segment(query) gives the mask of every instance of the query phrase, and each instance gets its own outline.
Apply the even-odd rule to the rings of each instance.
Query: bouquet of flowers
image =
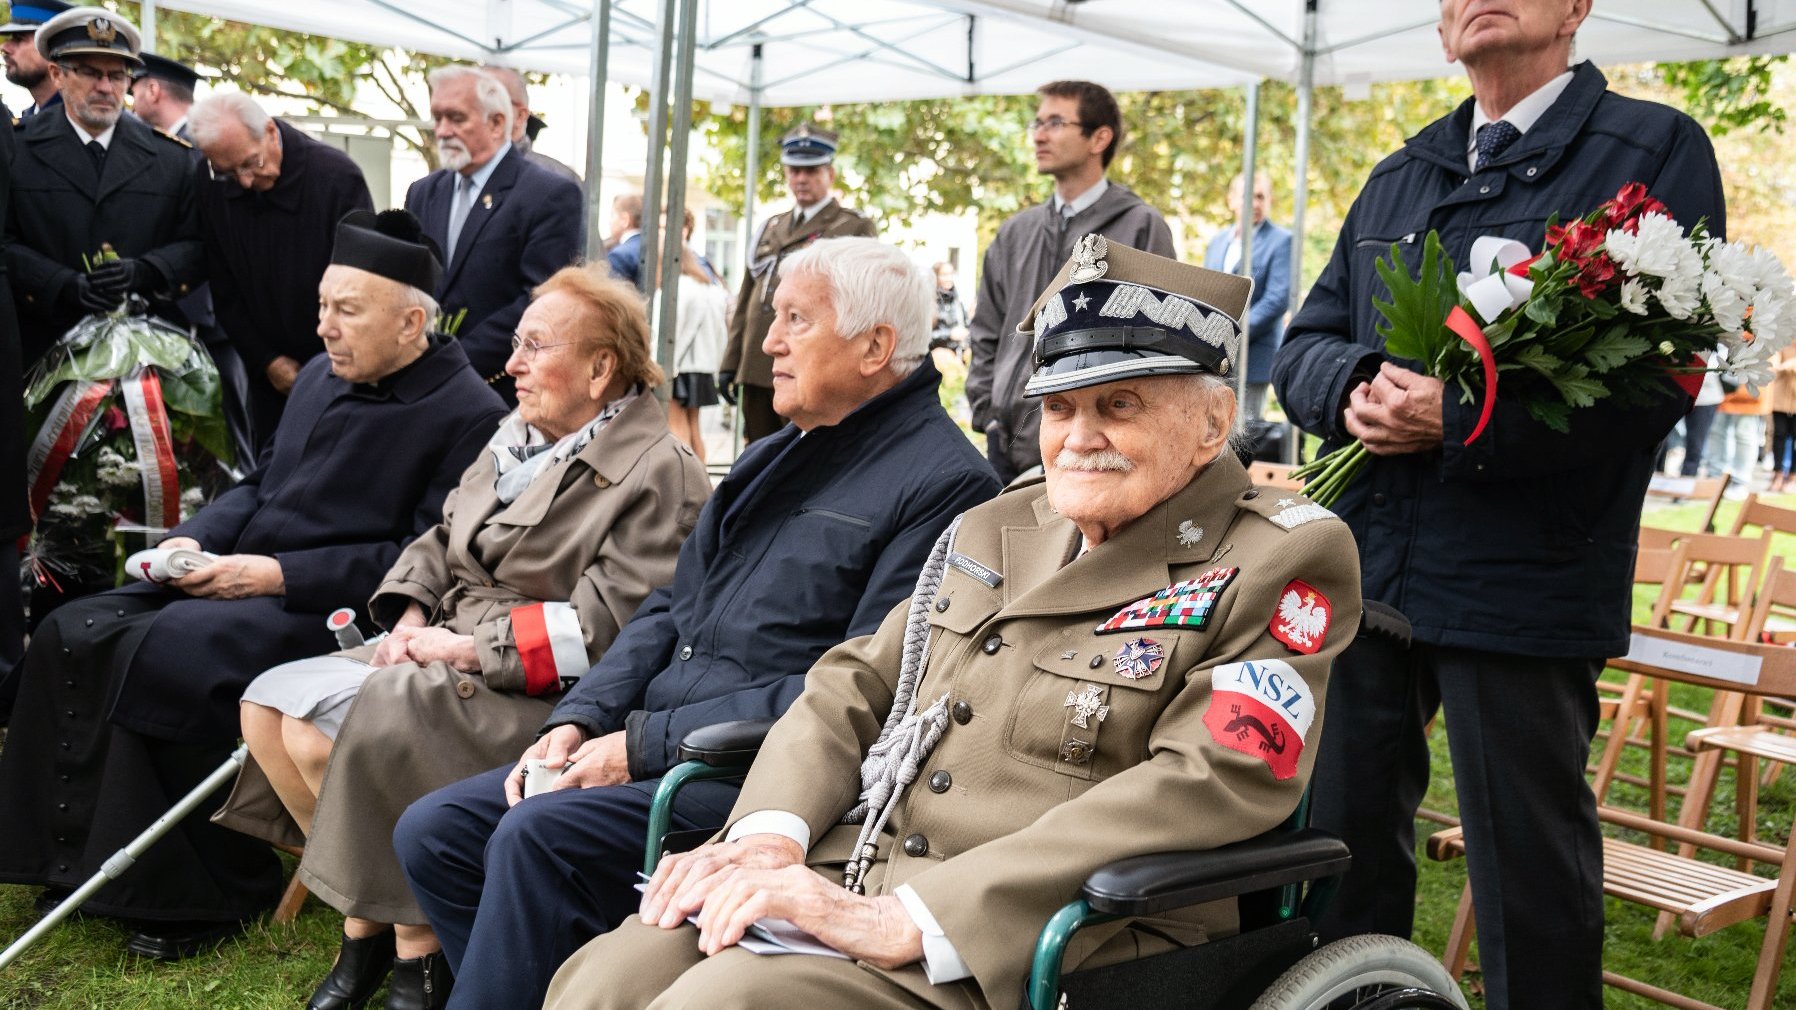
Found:
[[[86,591],[121,584],[123,558],[136,548],[155,541],[233,481],[232,448],[223,414],[220,378],[210,357],[197,339],[161,320],[141,313],[143,303],[133,300],[112,313],[90,316],[73,327],[30,369],[26,386],[27,431],[34,433],[26,458],[29,501],[37,525],[24,548],[28,577],[59,592]]]
[[[1377,328],[1391,357],[1413,360],[1468,404],[1482,399],[1481,414],[1465,445],[1482,436],[1499,393],[1553,431],[1568,432],[1573,411],[1606,399],[1626,406],[1663,396],[1668,375],[1693,395],[1717,345],[1726,352],[1726,370],[1753,386],[1769,381],[1776,353],[1796,339],[1792,278],[1771,252],[1710,237],[1702,220],[1686,232],[1637,181],[1585,217],[1564,225],[1550,221],[1538,256],[1517,242],[1485,237],[1473,242],[1471,272],[1457,272],[1434,231],[1425,238],[1419,274],[1413,277],[1398,245],[1376,267],[1392,298],[1374,303],[1384,320]],[[1369,454],[1357,440],[1296,470],[1308,496],[1322,505],[1333,504],[1362,468]]]

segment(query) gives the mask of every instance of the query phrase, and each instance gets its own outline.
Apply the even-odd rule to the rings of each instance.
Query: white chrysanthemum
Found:
[[[102,484],[117,486],[126,486],[138,483],[142,478],[134,461],[126,458],[108,446],[100,449],[96,455],[96,476]]]
[[[1639,279],[1631,279],[1624,282],[1619,291],[1620,306],[1627,311],[1637,315],[1647,315],[1649,310],[1649,290]]]
[[[1637,231],[1632,233],[1618,229],[1610,230],[1605,237],[1604,249],[1629,276],[1647,275],[1671,279],[1693,271],[1699,278],[1702,271],[1702,256],[1674,220],[1661,213],[1651,213],[1638,218]]]
[[[1701,287],[1717,325],[1728,331],[1738,331],[1746,328],[1745,314],[1758,291],[1761,269],[1750,251],[1740,244],[1710,240],[1704,243],[1703,251],[1706,255],[1707,268],[1704,272]]]
[[[1657,298],[1668,315],[1677,320],[1688,320],[1702,305],[1700,259],[1695,274],[1675,274],[1666,278],[1656,293]]]

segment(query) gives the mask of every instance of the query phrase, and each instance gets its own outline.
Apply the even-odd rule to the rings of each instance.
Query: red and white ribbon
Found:
[[[145,502],[144,525],[152,531],[148,534],[153,542],[160,533],[180,521],[180,489],[169,423],[159,381],[153,369],[143,368],[123,381],[122,391],[136,452]]]
[[[1533,283],[1528,277],[1528,268],[1537,257],[1522,242],[1483,235],[1474,241],[1471,252],[1470,271],[1462,271],[1457,276],[1458,289],[1473,306],[1486,325],[1493,323],[1505,312],[1524,304],[1532,293]]]
[[[31,513],[34,518],[41,516],[67,461],[113,387],[112,380],[84,383],[72,382],[65,386],[37,434],[27,455],[27,480]]]
[[[512,635],[524,668],[527,694],[538,695],[558,690],[562,682],[578,679],[590,666],[577,612],[568,602],[546,602],[515,608],[510,613]]]

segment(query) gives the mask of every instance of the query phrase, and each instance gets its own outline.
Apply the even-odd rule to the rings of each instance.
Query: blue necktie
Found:
[[[1521,135],[1521,131],[1507,121],[1499,120],[1480,127],[1475,139],[1477,154],[1475,171],[1480,171],[1510,147]]]
[[[471,208],[473,183],[472,177],[458,175],[452,200],[452,205],[447,236],[447,259],[452,262],[461,232]]]

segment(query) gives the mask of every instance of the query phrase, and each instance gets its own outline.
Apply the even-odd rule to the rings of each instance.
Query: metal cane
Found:
[[[146,830],[104,862],[101,869],[22,936],[0,953],[0,970],[4,969],[32,945],[59,925],[106,884],[117,879],[130,869],[146,850],[204,802],[211,794],[238,774],[248,757],[248,745],[240,745],[224,763]]]

